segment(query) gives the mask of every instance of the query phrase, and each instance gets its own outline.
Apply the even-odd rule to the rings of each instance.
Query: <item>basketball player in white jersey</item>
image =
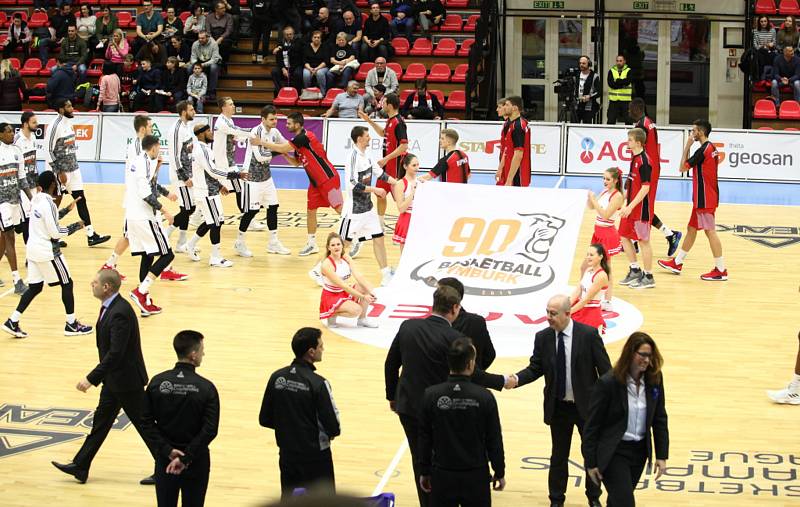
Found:
[[[192,166],[192,150],[194,138],[192,130],[192,124],[195,114],[195,110],[191,102],[183,100],[175,104],[179,119],[167,135],[169,159],[169,169],[170,181],[179,199],[180,211],[175,216],[174,223],[167,228],[168,237],[177,229],[179,230],[179,238],[174,251],[186,253],[187,234],[190,216],[195,212],[196,206],[193,195]]]
[[[38,175],[37,164],[37,153],[35,133],[38,128],[38,120],[34,112],[30,111],[26,111],[22,113],[20,122],[21,126],[14,139],[14,145],[21,149],[27,182],[31,194],[36,193]],[[27,243],[29,232],[28,233],[31,207],[29,198],[26,192],[20,191],[20,198],[21,222],[15,232],[22,234],[24,242]]]
[[[15,240],[15,229],[21,222],[20,194],[24,191],[30,197],[30,192],[26,175],[23,154],[19,147],[14,144],[15,131],[11,124],[3,122],[0,125],[0,257],[5,255],[11,269],[15,294],[22,295],[27,288],[18,270]]]

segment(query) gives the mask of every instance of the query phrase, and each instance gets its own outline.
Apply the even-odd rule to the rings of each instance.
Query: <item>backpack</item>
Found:
[[[742,55],[738,67],[744,74],[749,76],[754,81],[759,80],[758,71],[758,60],[754,48],[749,48]]]

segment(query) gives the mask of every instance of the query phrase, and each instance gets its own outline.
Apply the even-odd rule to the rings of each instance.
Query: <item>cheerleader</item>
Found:
[[[336,233],[330,233],[327,239],[325,258],[320,265],[324,281],[321,297],[319,319],[327,319],[328,327],[335,327],[337,315],[351,318],[358,317],[357,326],[375,328],[379,325],[366,317],[367,310],[370,303],[374,303],[376,299],[369,284],[356,270],[352,259],[343,253],[343,243],[341,237]],[[354,286],[348,282],[351,277],[357,282]]]
[[[588,249],[585,262],[586,268],[583,272],[579,285],[572,294],[571,300],[572,304],[571,310],[572,320],[597,328],[602,335],[605,331],[606,325],[602,316],[601,303],[610,285],[609,280],[610,269],[608,264],[608,260],[603,244],[593,243]]]
[[[407,237],[411,215],[414,196],[417,183],[417,172],[419,168],[419,159],[414,155],[410,153],[406,153],[403,163],[405,175],[402,179],[396,182],[392,189],[392,195],[397,205],[400,214],[397,221],[392,241],[400,246],[401,254]]]
[[[615,167],[606,170],[603,175],[604,189],[597,197],[593,192],[589,191],[588,202],[589,208],[596,210],[597,214],[595,220],[594,232],[591,240],[591,244],[601,244],[609,258],[623,251],[619,234],[616,227],[615,222],[619,215],[619,211],[624,203],[624,194],[622,190],[622,170]],[[602,301],[603,309],[610,310],[612,294],[611,273],[608,271],[609,287],[606,293],[607,299]],[[582,273],[587,268],[585,260],[581,267]]]

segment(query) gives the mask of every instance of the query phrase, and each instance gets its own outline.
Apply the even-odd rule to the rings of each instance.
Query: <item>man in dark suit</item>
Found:
[[[480,315],[466,311],[462,306],[454,322],[452,323],[452,327],[471,339],[477,353],[476,364],[483,369],[488,369],[496,357],[496,353],[492,343],[490,335],[488,331],[485,318]],[[464,294],[464,285],[457,278],[449,277],[438,280],[438,286],[448,286],[454,288],[458,293],[461,300],[463,300]]]
[[[63,472],[73,476],[81,483],[86,483],[91,463],[114,423],[121,407],[147,445],[146,434],[141,417],[145,386],[148,379],[141,348],[140,337],[137,318],[131,306],[119,293],[121,282],[120,275],[114,270],[100,270],[91,283],[93,294],[102,304],[96,327],[96,340],[100,362],[85,378],[78,382],[77,389],[83,392],[102,383],[98,405],[93,418],[92,430],[70,464],[51,463]],[[142,483],[151,483],[147,478]],[[155,455],[148,444],[151,455]]]
[[[463,335],[451,327],[460,311],[460,298],[457,291],[449,286],[438,287],[434,294],[431,315],[424,319],[410,319],[403,322],[391,345],[385,363],[386,396],[392,410],[397,413],[407,438],[412,458],[415,482],[421,507],[429,506],[429,494],[422,490],[419,483],[421,459],[421,453],[418,440],[421,403],[426,388],[446,381],[449,374],[447,354],[452,342]],[[507,381],[503,376],[490,374],[477,368],[471,380],[479,385],[500,390]]]
[[[551,507],[560,507],[564,505],[568,474],[568,463],[573,430],[576,425],[581,436],[588,413],[591,391],[599,376],[611,369],[610,361],[601,338],[595,328],[573,321],[571,317],[569,296],[559,295],[551,298],[547,305],[547,319],[550,327],[536,333],[533,353],[528,366],[509,378],[506,387],[510,388],[523,386],[545,376],[544,403],[544,422],[550,426],[552,445],[548,483]],[[586,493],[590,507],[599,507],[600,487],[586,477]]]

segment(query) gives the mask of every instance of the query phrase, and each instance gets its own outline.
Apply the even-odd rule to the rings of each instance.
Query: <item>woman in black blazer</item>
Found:
[[[653,339],[644,332],[635,332],[628,339],[614,368],[598,379],[592,393],[588,418],[584,426],[582,448],[586,468],[591,479],[597,483],[604,482],[608,495],[607,507],[635,507],[634,490],[638,483],[646,462],[651,461],[654,447],[656,460],[656,481],[665,469],[668,456],[669,440],[663,381],[661,371],[663,360]]]

